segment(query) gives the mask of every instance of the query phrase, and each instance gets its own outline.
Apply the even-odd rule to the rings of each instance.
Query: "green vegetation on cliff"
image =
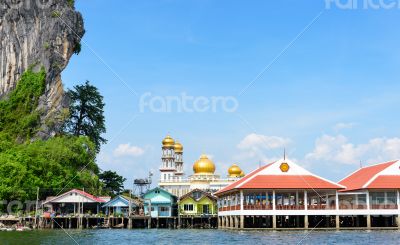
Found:
[[[40,113],[37,109],[40,96],[44,93],[45,85],[45,79],[46,75],[43,70],[35,74],[32,70],[29,70],[23,74],[18,84],[16,89],[11,92],[8,99],[0,101],[0,132],[5,133],[12,138],[22,141],[30,139],[35,134],[40,122]]]
[[[51,195],[56,195],[60,191],[76,187],[90,189],[95,195],[101,188],[101,184],[98,178],[99,170],[95,162],[96,152],[96,146],[88,137],[82,136],[62,135],[46,140],[39,140],[33,138],[40,127],[40,117],[41,113],[38,109],[39,101],[44,92],[46,75],[43,70],[36,73],[29,69],[22,76],[15,90],[9,94],[8,98],[0,101],[0,200],[36,200],[36,187],[41,187],[41,198]]]

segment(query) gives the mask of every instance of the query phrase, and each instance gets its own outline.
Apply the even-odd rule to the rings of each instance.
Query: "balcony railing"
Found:
[[[367,209],[367,205],[363,204],[340,204],[339,207],[339,209],[349,210],[350,209]]]
[[[256,204],[254,205],[243,205],[244,210],[271,210],[273,209],[272,205],[260,204]]]
[[[276,210],[304,210],[305,208],[305,206],[303,205],[276,205]]]
[[[396,204],[372,204],[371,207],[371,209],[398,209],[398,205]]]
[[[336,205],[332,205],[320,204],[314,204],[312,205],[308,205],[307,208],[309,210],[332,210],[336,209]]]
[[[244,210],[273,210],[273,205],[259,204],[248,205],[244,204],[243,207]],[[340,204],[339,207],[340,210],[358,210],[367,209],[367,204]],[[312,205],[307,205],[308,210],[336,210],[336,205],[314,204]],[[275,210],[305,210],[305,205],[276,205]],[[370,209],[398,209],[398,204],[371,204]],[[230,206],[221,207],[217,210],[222,211],[231,211],[240,210],[240,205]]]

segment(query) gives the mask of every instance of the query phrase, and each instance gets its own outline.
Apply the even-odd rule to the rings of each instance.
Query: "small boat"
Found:
[[[112,227],[118,229],[121,229],[119,228],[124,228],[124,224],[122,223],[119,224]]]
[[[25,226],[19,225],[21,226],[17,226],[15,230],[20,232],[21,231],[29,231],[33,229],[30,228]]]

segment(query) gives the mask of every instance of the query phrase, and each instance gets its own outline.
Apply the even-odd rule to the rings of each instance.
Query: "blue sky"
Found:
[[[156,173],[154,180],[158,179],[161,140],[168,132],[184,144],[185,172],[190,175],[193,162],[203,153],[209,154],[215,161],[218,173],[224,176],[229,165],[236,161],[247,173],[262,163],[282,157],[284,146],[290,157],[313,172],[329,179],[338,180],[359,167],[360,161],[365,165],[400,157],[399,101],[400,53],[399,8],[385,9],[341,9],[333,3],[329,9],[324,1],[186,1],[111,1],[101,0],[91,1],[77,0],[76,7],[84,15],[86,32],[81,53],[73,57],[68,67],[62,74],[66,89],[90,79],[105,97],[108,145],[104,145],[97,161],[103,170],[114,170],[128,178],[127,185],[134,178],[146,176],[150,169]],[[232,98],[239,104],[234,112],[225,111],[218,105],[216,111],[179,112],[176,106],[163,114],[145,106],[145,110],[140,110],[140,101],[147,92],[154,98],[182,98],[182,93],[193,97],[211,99],[215,97]],[[267,70],[247,90],[241,91],[268,66]]]

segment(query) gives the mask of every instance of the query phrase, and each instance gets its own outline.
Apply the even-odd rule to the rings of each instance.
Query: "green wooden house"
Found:
[[[212,216],[217,215],[217,201],[216,197],[204,191],[199,189],[195,189],[180,198],[178,202],[179,210],[179,214],[182,216],[193,216],[191,217],[198,216],[196,217],[203,216]]]

